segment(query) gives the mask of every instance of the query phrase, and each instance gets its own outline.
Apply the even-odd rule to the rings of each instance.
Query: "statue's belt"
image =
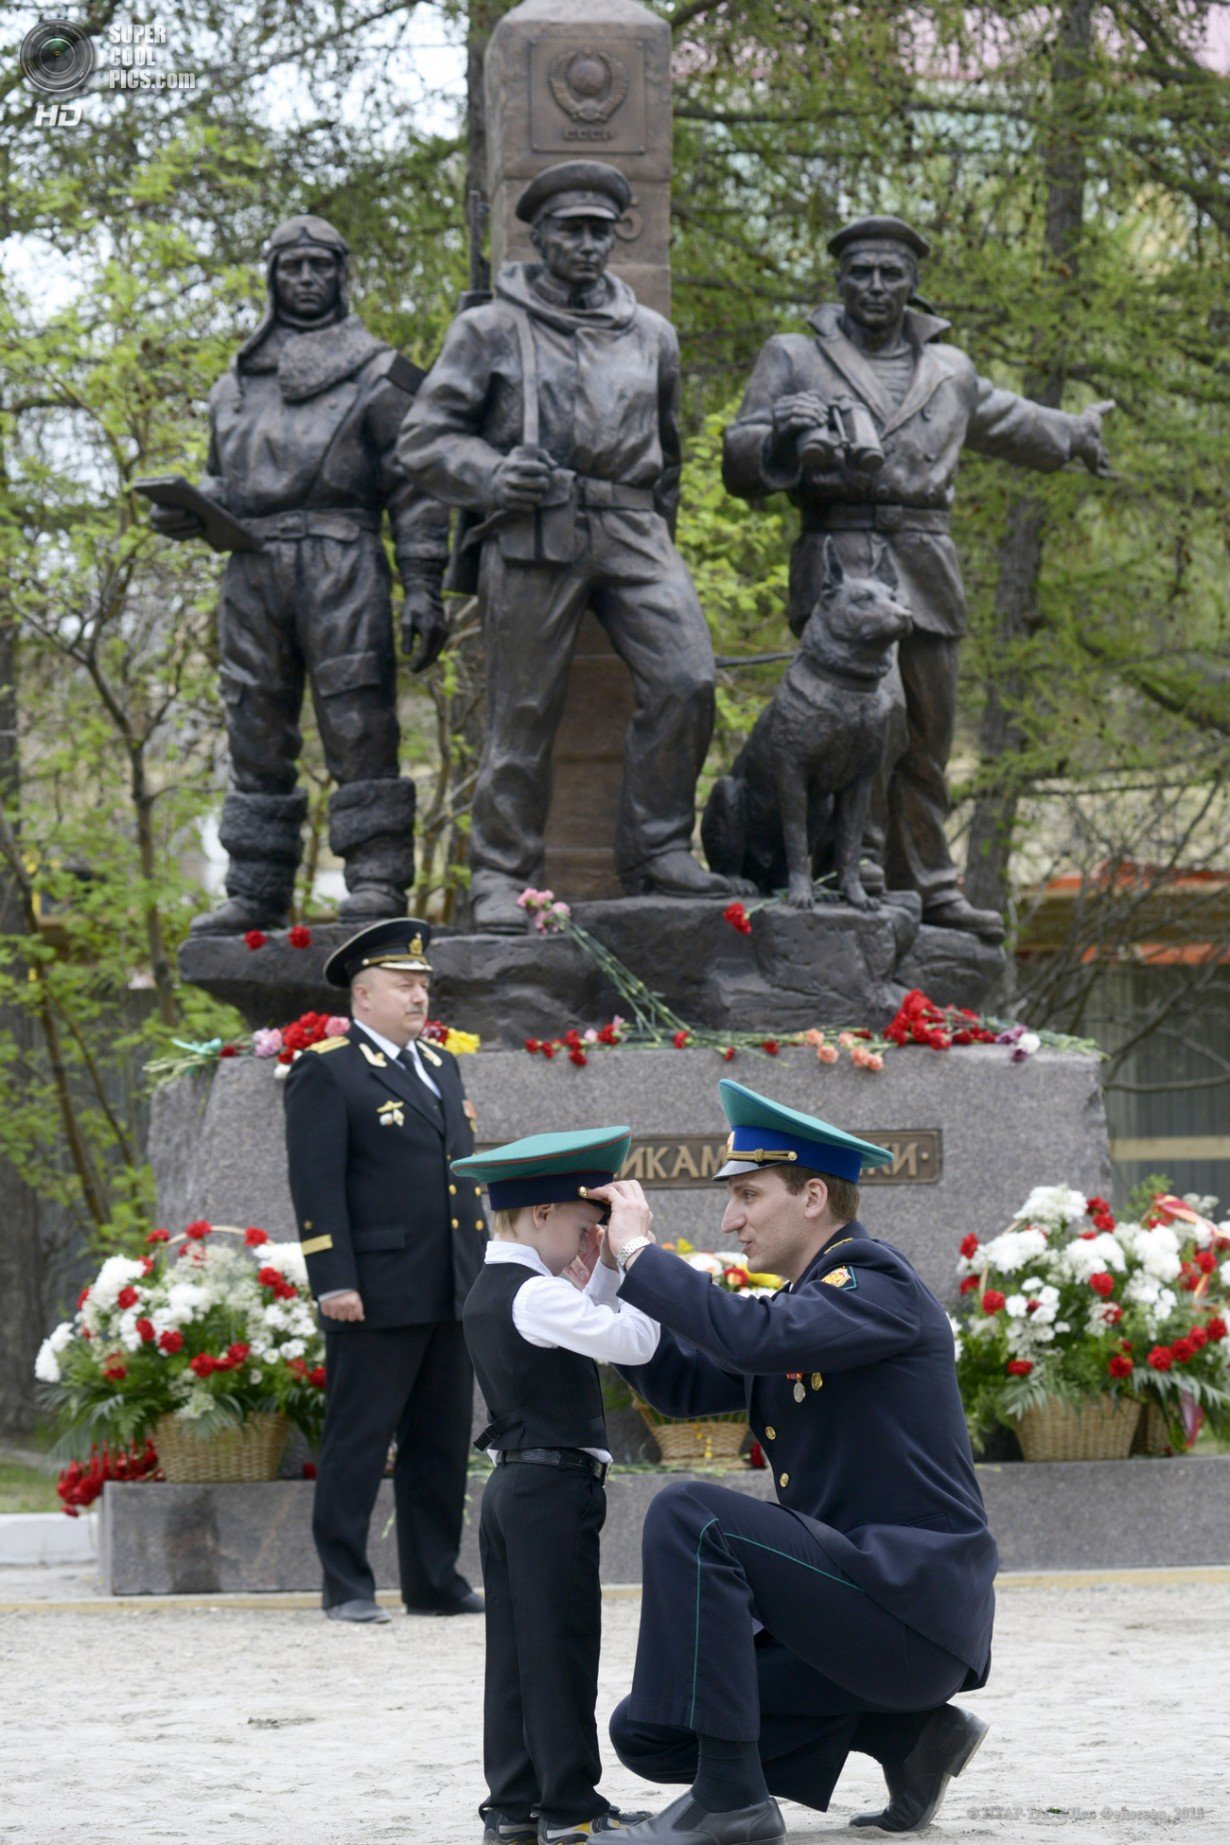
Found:
[[[462,549],[470,548],[518,523],[531,526],[546,513],[559,512],[568,523],[577,510],[601,511],[606,510],[652,512],[656,510],[655,494],[650,488],[600,479],[560,468],[553,471],[543,500],[532,511],[496,510],[467,532]]]
[[[803,531],[810,532],[872,531],[891,533],[914,531],[948,533],[951,525],[951,514],[945,509],[923,508],[897,504],[846,505],[832,504],[825,506],[807,506],[803,514]]]
[[[353,543],[362,533],[377,533],[380,528],[379,515],[362,508],[346,509],[309,508],[298,511],[290,511],[258,516],[244,516],[243,524],[264,540],[274,539],[293,542],[313,538],[328,538]]]

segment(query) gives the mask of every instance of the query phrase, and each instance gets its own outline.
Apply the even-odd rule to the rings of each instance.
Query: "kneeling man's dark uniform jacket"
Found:
[[[408,1066],[392,1058],[356,1023],[345,1038],[328,1040],[297,1059],[286,1082],[286,1125],[290,1183],[313,1294],[357,1289],[365,1307],[360,1323],[323,1318],[327,1344],[328,1409],[320,1456],[314,1530],[325,1573],[325,1604],[372,1597],[375,1583],[365,1557],[367,1529],[391,1439],[397,1436],[396,1523],[403,1598],[412,1606],[443,1606],[467,1591],[454,1566],[461,1533],[473,1387],[459,1316],[467,1294],[482,1266],[487,1227],[480,1192],[452,1175],[448,1163],[473,1151],[473,1135],[457,1060],[438,1046],[419,1044],[418,1054],[440,1097]]]

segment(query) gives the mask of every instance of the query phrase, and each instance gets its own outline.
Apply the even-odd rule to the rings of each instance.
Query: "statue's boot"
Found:
[[[621,882],[628,895],[657,894],[682,897],[708,896],[755,897],[758,889],[750,880],[717,874],[700,865],[689,851],[676,850],[661,855],[632,870],[620,872]]]
[[[997,911],[975,908],[960,893],[953,891],[924,906],[922,920],[924,925],[960,930],[975,935],[991,944],[1002,944],[1006,933],[1003,918]]]
[[[516,884],[497,875],[485,874],[479,871],[472,880],[470,902],[470,931],[477,934],[525,935],[528,925],[526,913],[517,903],[521,893]]]
[[[414,876],[415,786],[409,779],[385,778],[349,782],[339,787],[330,798],[330,848],[343,860],[347,895],[338,908],[339,921],[359,923],[406,915],[406,891]]]
[[[287,926],[301,850],[301,829],[307,806],[306,795],[300,789],[288,794],[256,794],[232,791],[225,798],[219,832],[220,842],[229,855],[226,885],[228,901],[194,918],[190,926],[193,935],[240,935],[252,929],[277,930]]]

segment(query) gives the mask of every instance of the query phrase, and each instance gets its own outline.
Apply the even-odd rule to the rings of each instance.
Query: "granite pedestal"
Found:
[[[977,1470],[1005,1571],[1102,1571],[1154,1567],[1224,1566],[1230,1562],[1230,1456],[1097,1463],[982,1465]],[[107,1483],[100,1528],[100,1567],[106,1589],[117,1596],[318,1590],[321,1576],[310,1533],[313,1486],[305,1481],[256,1485],[186,1486]],[[641,1580],[640,1532],[651,1497],[680,1473],[615,1472],[608,1483],[608,1514],[602,1542],[602,1577],[610,1584]],[[384,1483],[373,1520],[369,1554],[380,1589],[398,1588],[391,1484]],[[472,1476],[460,1565],[469,1580],[478,1583],[477,1526],[484,1477]],[[764,1499],[774,1496],[768,1471],[732,1471],[706,1477]]]
[[[485,1051],[462,1059],[463,1080],[476,1107],[479,1144],[493,1144],[543,1129],[628,1123],[636,1136],[627,1172],[645,1183],[660,1235],[719,1250],[724,1193],[710,1182],[725,1133],[715,1085],[726,1072],[780,1100],[893,1146],[894,1164],[866,1182],[862,1218],[872,1232],[899,1246],[942,1299],[953,1295],[958,1241],[970,1230],[985,1238],[1007,1225],[1035,1184],[1060,1182],[1105,1195],[1111,1181],[1098,1058],[1048,1050],[1015,1064],[1004,1047],[977,1047],[941,1052],[913,1047],[889,1055],[879,1075],[858,1070],[846,1060],[828,1069],[806,1048],[789,1048],[774,1057],[742,1052],[731,1064],[704,1050],[595,1050],[584,1068],[518,1051]],[[198,1216],[219,1223],[260,1226],[279,1240],[297,1235],[287,1181],[281,1086],[271,1061],[243,1057],[164,1086],[153,1097],[149,1150],[158,1188],[159,1221],[177,1229]]]

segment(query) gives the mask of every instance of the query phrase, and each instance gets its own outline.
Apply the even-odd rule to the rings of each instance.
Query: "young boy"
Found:
[[[611,1253],[599,1246],[606,1207],[585,1197],[586,1189],[610,1183],[628,1157],[630,1129],[614,1128],[532,1136],[453,1163],[454,1172],[487,1187],[495,1232],[462,1314],[466,1340],[491,1419],[475,1444],[489,1452],[495,1464],[481,1503],[480,1550],[486,1605],[484,1764],[488,1788],[483,1845],[575,1845],[633,1824],[645,1814],[619,1814],[597,1790],[601,1769],[595,1718],[601,1618],[599,1535],[605,1516],[604,1482],[610,1462],[597,1360],[642,1365],[655,1353],[659,1334],[656,1322],[625,1304],[599,1305],[580,1284]]]

